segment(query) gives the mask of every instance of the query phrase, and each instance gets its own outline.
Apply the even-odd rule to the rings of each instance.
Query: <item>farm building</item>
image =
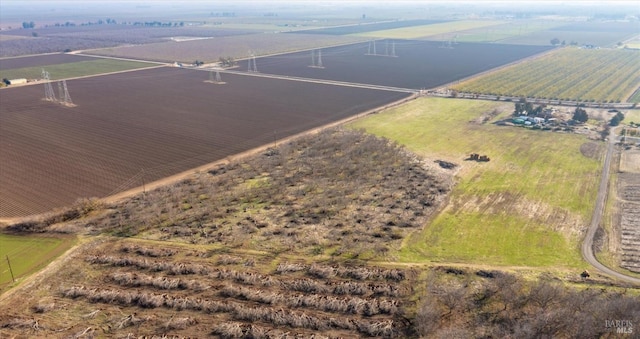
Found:
[[[8,85],[14,85],[25,84],[27,83],[27,79],[23,78],[18,78],[20,79],[12,79],[8,80]]]

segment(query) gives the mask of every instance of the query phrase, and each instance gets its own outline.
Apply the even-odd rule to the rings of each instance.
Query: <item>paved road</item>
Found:
[[[597,260],[593,252],[593,242],[596,231],[601,221],[607,196],[610,176],[610,166],[616,140],[615,135],[615,127],[610,132],[601,179],[600,187],[598,192],[596,204],[590,225],[582,245],[582,254],[584,259],[601,272],[614,277],[620,280],[640,285],[640,279],[623,274],[606,267]]]

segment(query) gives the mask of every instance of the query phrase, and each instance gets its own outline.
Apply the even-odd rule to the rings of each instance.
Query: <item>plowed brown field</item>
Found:
[[[75,107],[67,107],[43,100],[44,95],[42,85],[0,90],[0,217],[12,217],[38,213],[69,204],[81,197],[104,196],[190,169],[249,149],[383,105],[405,97],[406,93],[298,82],[227,74],[223,75],[224,85],[205,83],[209,76],[207,72],[173,68],[161,68],[67,81]]]

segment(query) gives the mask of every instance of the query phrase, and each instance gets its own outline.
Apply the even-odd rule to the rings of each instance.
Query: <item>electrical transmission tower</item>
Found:
[[[390,47],[389,40],[386,40],[385,45],[385,49],[383,53],[379,54],[377,53],[376,40],[373,40],[369,42],[369,46],[368,51],[366,55],[380,56],[387,57],[397,57],[395,47],[395,41],[392,41]]]
[[[60,98],[62,104],[68,106],[74,106],[69,94],[66,82],[66,80],[62,80],[62,86],[64,94],[64,95],[65,96]]]
[[[62,100],[64,96],[64,92],[62,84],[62,81],[58,81],[57,85],[58,89],[58,99],[59,97],[61,101]]]
[[[447,41],[443,40],[442,45],[440,48],[445,48],[452,49],[453,47],[453,38],[449,38]]]
[[[312,61],[310,66],[308,67],[317,68],[324,68],[322,61],[322,57],[321,50],[317,50],[318,51],[316,59],[316,50],[312,50],[311,51],[311,59]]]
[[[50,81],[50,76],[48,72],[43,69],[42,70],[42,77],[44,81],[45,91],[45,97],[44,99],[48,101],[57,101],[53,88]]]
[[[217,84],[223,84],[226,83],[222,81],[221,76],[219,70],[215,70],[215,75],[214,72],[213,70],[209,72],[209,80],[204,82],[207,82]]]
[[[322,61],[322,55],[321,50],[318,50],[318,59],[316,67],[320,68],[324,68]]]
[[[376,42],[377,41],[374,40],[370,41],[368,50],[367,55],[377,55],[376,48]]]
[[[256,58],[254,54],[252,52],[251,54],[251,59],[249,60],[248,67],[248,72],[253,72],[257,73],[258,72],[256,62]]]

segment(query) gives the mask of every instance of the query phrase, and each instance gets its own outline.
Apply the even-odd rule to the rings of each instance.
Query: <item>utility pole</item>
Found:
[[[143,193],[146,193],[145,180],[145,172],[144,168],[141,168],[141,174],[143,190]]]
[[[8,264],[12,279],[13,282],[15,282],[15,280],[11,265],[9,259],[8,255],[6,255],[6,259]]]

